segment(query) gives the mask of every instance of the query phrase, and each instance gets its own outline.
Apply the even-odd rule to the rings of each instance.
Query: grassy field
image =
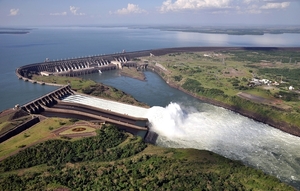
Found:
[[[64,135],[75,134],[82,133],[95,132],[96,130],[97,129],[88,126],[80,125],[81,126],[77,126],[67,129],[67,130],[60,133],[60,135]],[[85,130],[80,131],[76,131],[76,129],[79,129],[77,128],[81,128]]]
[[[58,76],[47,76],[33,75],[32,80],[43,82],[47,82],[49,83],[66,85],[69,84],[71,85],[72,89],[76,90],[80,90],[79,91],[83,89],[96,84],[94,81],[81,78],[77,77]]]
[[[7,156],[12,153],[24,147],[29,146],[33,144],[42,140],[46,140],[47,138],[51,138],[52,133],[50,132],[62,126],[63,125],[69,125],[74,124],[67,119],[57,118],[48,118],[35,125],[28,129],[15,136],[0,144],[0,159]]]
[[[27,120],[31,118],[30,116],[23,112],[18,110],[13,110],[11,109],[10,111],[6,111],[9,113],[4,113],[0,115],[0,134],[2,134],[8,131],[21,124]]]

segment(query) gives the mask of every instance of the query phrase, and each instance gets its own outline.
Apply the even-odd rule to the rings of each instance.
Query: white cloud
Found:
[[[146,13],[148,12],[138,7],[140,6],[133,4],[132,4],[129,3],[126,8],[119,9],[113,13],[122,15],[131,14],[137,14]],[[110,13],[112,13],[111,11]]]
[[[283,2],[281,3],[267,3],[267,4],[260,7],[262,9],[283,9],[287,8],[290,4],[290,2]]]
[[[10,9],[10,14],[8,15],[13,16],[14,16],[18,15],[19,11],[19,9]]]
[[[300,1],[298,0],[164,0],[164,1],[159,9],[162,13],[168,12],[172,12],[186,10],[190,11],[193,10],[206,10],[212,13],[226,14],[230,14],[235,12],[241,14],[259,14],[271,10],[281,9],[285,9],[289,7],[291,1]]]
[[[230,4],[232,0],[176,0],[173,4],[172,0],[168,0],[164,1],[162,6],[160,7],[160,11],[163,12],[173,11],[186,10],[194,10],[208,8],[230,8]]]
[[[237,11],[239,12],[238,13],[254,14],[267,13],[271,11],[269,10],[284,9],[290,6],[290,1],[293,1],[291,0],[243,0],[243,4],[245,5],[241,5],[241,9]]]
[[[249,4],[254,2],[258,2],[260,0],[244,0],[244,3]]]
[[[51,16],[63,16],[67,15],[67,12],[63,12],[59,13],[50,13]]]
[[[262,11],[258,9],[250,9],[246,10],[246,13],[253,14],[258,14],[262,13]]]
[[[70,10],[72,14],[76,15],[80,15],[81,16],[86,14],[84,13],[80,13],[76,12],[80,9],[79,7],[71,6],[70,5]]]

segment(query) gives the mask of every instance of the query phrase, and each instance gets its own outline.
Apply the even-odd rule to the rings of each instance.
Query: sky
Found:
[[[0,0],[0,26],[60,26],[65,25],[69,26],[80,25],[119,25],[170,25],[193,26],[213,26],[228,25],[232,26],[273,25],[300,25],[300,0],[148,0],[80,0]]]

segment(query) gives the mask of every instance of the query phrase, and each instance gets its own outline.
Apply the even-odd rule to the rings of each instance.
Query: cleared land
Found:
[[[74,123],[69,120],[70,119],[53,118],[49,118],[42,121],[28,129],[11,138],[0,144],[0,160],[23,149],[31,146],[40,142],[45,141],[49,139],[55,138],[54,134],[52,134],[52,131],[62,126],[63,125],[70,125]]]

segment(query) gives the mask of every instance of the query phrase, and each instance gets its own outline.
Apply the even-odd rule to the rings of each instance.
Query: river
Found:
[[[197,99],[169,86],[160,76],[150,71],[145,72],[146,81],[141,81],[127,77],[119,76],[117,71],[111,71],[100,74],[92,74],[85,77],[117,88],[131,94],[138,100],[152,106],[148,114],[148,118],[152,125],[150,129],[158,134],[157,145],[167,147],[192,148],[209,150],[231,159],[238,160],[250,166],[261,169],[265,172],[273,175],[285,182],[290,184],[300,189],[300,151],[299,153],[300,138],[283,132],[270,126],[253,120],[228,110],[205,103]]]
[[[120,89],[132,95],[138,100],[146,103],[152,106],[149,112],[148,117],[152,124],[151,130],[159,134],[157,145],[171,147],[185,147],[210,150],[229,158],[241,161],[246,164],[263,170],[300,189],[300,154],[299,150],[300,138],[282,132],[265,124],[260,123],[225,109],[207,104],[170,87],[157,75],[149,71],[145,73],[147,81],[143,82],[131,78],[118,76],[116,71],[111,71],[100,74],[91,74],[84,77],[102,82]],[[16,78],[14,71],[18,66],[42,61],[46,58],[57,59],[121,52],[122,50],[131,51],[173,47],[196,46],[259,46],[300,47],[300,34],[288,34],[274,35],[268,34],[261,36],[239,36],[175,32],[150,29],[104,28],[91,27],[87,28],[76,27],[70,28],[63,28],[38,28],[25,35],[0,35],[0,63],[1,89],[0,110],[12,107],[17,103],[23,104],[57,88],[24,82]]]

